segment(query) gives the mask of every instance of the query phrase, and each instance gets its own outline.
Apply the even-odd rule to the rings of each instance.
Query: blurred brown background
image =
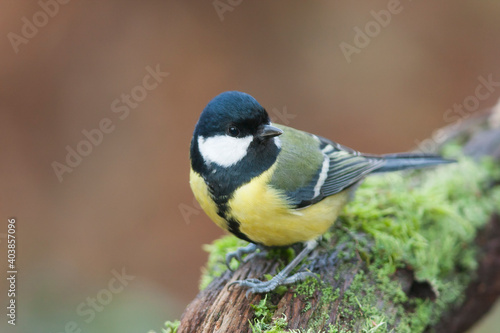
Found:
[[[200,247],[223,234],[194,204],[188,183],[190,138],[199,113],[210,99],[224,90],[241,90],[254,95],[277,122],[314,132],[365,152],[382,153],[410,150],[439,127],[450,123],[444,112],[475,93],[479,76],[500,81],[500,1],[401,1],[386,27],[372,23],[370,42],[347,60],[340,47],[342,42],[355,46],[355,30],[375,20],[372,11],[386,10],[392,1],[284,1],[262,2],[228,0],[195,2],[151,1],[40,1],[0,1],[0,158],[0,209],[2,221],[0,235],[7,232],[7,217],[17,218],[18,309],[17,332],[63,332],[73,325],[85,332],[144,332],[161,327],[164,320],[178,318],[197,291],[201,268],[207,256]],[[67,146],[85,151],[83,130],[95,130],[106,117],[113,128],[70,172],[64,172],[59,182],[52,163],[66,164]],[[152,90],[141,89],[148,74],[147,68],[169,73]],[[132,278],[116,293],[108,291],[116,273],[124,271]],[[500,95],[500,89],[496,88],[470,112],[493,105]],[[6,272],[6,241],[2,238],[0,266]],[[1,332],[15,332],[2,311]],[[2,307],[6,306],[6,279],[0,279]],[[477,332],[492,332],[495,322],[486,322]],[[123,93],[138,97],[127,106]]]

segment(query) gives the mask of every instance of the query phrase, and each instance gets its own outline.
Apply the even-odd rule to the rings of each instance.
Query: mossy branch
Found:
[[[498,213],[500,205],[500,167],[498,161],[500,129],[489,126],[490,112],[445,131],[446,136],[455,142],[444,149],[446,155],[458,156],[463,146],[466,152],[478,153],[476,147],[491,147],[480,154],[494,157],[475,161],[461,156],[458,163],[422,171],[390,174],[369,177],[357,191],[355,200],[349,204],[331,232],[325,235],[323,242],[301,267],[318,274],[320,281],[312,279],[290,287],[281,287],[273,293],[245,297],[245,289],[237,287],[227,288],[229,281],[250,278],[265,278],[267,274],[274,274],[290,260],[290,250],[278,249],[266,257],[257,256],[242,264],[234,273],[227,270],[224,263],[224,254],[244,244],[232,236],[225,237],[211,245],[209,263],[202,279],[203,289],[182,316],[178,332],[417,332],[432,331],[463,332],[481,317],[491,306],[500,293],[500,220]],[[499,140],[493,145],[490,140]]]

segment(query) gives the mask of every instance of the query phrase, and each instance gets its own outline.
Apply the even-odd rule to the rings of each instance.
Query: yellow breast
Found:
[[[202,208],[212,221],[214,221],[217,225],[225,230],[228,230],[226,221],[221,217],[217,213],[218,209],[216,203],[212,199],[209,192],[208,187],[202,177],[191,169],[190,174],[190,186],[195,197],[198,202]]]
[[[239,188],[229,202],[229,206],[231,210],[231,216],[240,222],[240,231],[256,242],[269,246],[282,246],[313,239],[325,233],[335,221],[342,208],[347,203],[348,194],[343,192],[326,198],[318,203],[302,209],[293,209],[289,207],[283,194],[267,185],[272,174],[272,168],[247,184]]]
[[[324,199],[316,204],[300,209],[293,209],[289,207],[284,194],[268,185],[274,166],[258,177],[237,189],[229,203],[229,216],[237,220],[240,224],[240,231],[253,241],[268,246],[284,246],[313,239],[325,233],[335,221],[338,215],[348,199],[348,194],[344,191]],[[199,175],[191,170],[191,185],[196,198],[209,217],[219,226],[227,231],[227,224],[224,219],[217,215],[217,206],[210,197],[206,184]]]

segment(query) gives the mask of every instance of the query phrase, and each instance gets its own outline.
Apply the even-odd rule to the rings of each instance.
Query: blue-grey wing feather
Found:
[[[290,205],[295,208],[303,208],[320,201],[326,197],[336,194],[356,184],[370,173],[419,168],[453,162],[436,155],[404,153],[377,156],[375,155],[363,154],[350,148],[321,137],[304,132],[281,126],[284,131],[284,137],[288,145],[281,153],[283,157],[278,157],[278,170],[273,177],[272,185],[279,189],[285,194]],[[291,164],[297,164],[292,168],[287,168]]]
[[[336,194],[360,181],[369,173],[380,167],[384,164],[384,160],[378,157],[367,157],[352,149],[321,137],[317,137],[320,143],[319,147],[323,154],[325,161],[321,168],[318,168],[317,174],[308,185],[297,190],[292,193],[287,193],[293,205],[297,208],[302,208],[320,201],[326,197]],[[328,164],[327,168],[324,168],[326,163]]]

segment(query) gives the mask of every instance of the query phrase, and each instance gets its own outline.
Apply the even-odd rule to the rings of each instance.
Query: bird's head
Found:
[[[201,169],[214,168],[229,168],[243,163],[251,170],[254,163],[264,162],[272,157],[273,163],[279,153],[280,142],[277,137],[283,133],[280,129],[271,125],[270,119],[265,109],[251,96],[245,93],[234,91],[229,91],[220,94],[210,101],[201,114],[194,131],[191,147],[191,157],[193,169],[201,173]]]

